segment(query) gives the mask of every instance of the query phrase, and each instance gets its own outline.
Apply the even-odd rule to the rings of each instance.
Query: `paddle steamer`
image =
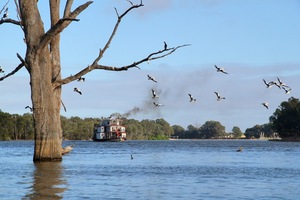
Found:
[[[122,141],[126,140],[126,137],[125,126],[122,125],[122,120],[119,118],[114,118],[110,117],[110,118],[102,120],[99,124],[94,124],[94,131],[93,140],[102,142],[103,141],[108,141],[115,142]]]

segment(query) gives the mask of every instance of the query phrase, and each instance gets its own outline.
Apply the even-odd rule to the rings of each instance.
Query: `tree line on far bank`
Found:
[[[231,138],[241,138],[244,136],[249,139],[252,138],[259,138],[263,136],[270,138],[279,136],[285,138],[299,139],[300,135],[300,103],[298,99],[292,97],[287,101],[282,102],[270,118],[270,123],[255,126],[246,129],[244,134],[237,125],[233,127],[231,132],[227,133],[224,126],[219,121],[208,121],[198,128],[190,124],[186,129],[179,125],[175,125],[171,126],[167,121],[161,118],[154,120],[145,119],[140,121],[132,119],[123,118],[123,123],[126,127],[127,139],[132,140],[156,140],[167,139],[172,136],[177,136],[182,139],[208,139]],[[34,134],[32,114],[26,113],[22,115],[5,113],[0,110],[0,140],[30,140],[34,139]],[[88,118],[72,117],[68,118],[61,115],[63,138],[70,140],[87,140],[92,138],[94,129],[94,125],[99,123],[105,118]]]
[[[133,119],[122,118],[124,126],[126,127],[127,139],[130,140],[158,140],[167,139],[172,136],[177,136],[183,139],[201,139],[222,138],[226,138],[230,137],[235,138],[240,138],[243,134],[238,127],[234,127],[231,133],[225,133],[225,127],[219,122],[213,121],[209,121],[199,128],[192,125],[189,125],[186,129],[178,125],[171,126],[167,121],[161,118],[154,120],[145,119],[140,121]],[[34,134],[32,114],[26,113],[22,115],[5,113],[0,110],[0,140],[30,140],[34,139]],[[104,118],[89,118],[71,117],[69,118],[61,116],[63,139],[74,140],[88,140],[92,138],[94,129],[94,124],[99,124]],[[252,131],[249,135],[249,137],[255,137],[259,135]]]

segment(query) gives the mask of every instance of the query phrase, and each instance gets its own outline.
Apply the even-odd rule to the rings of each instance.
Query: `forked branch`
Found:
[[[17,72],[23,67],[27,65],[26,64],[22,57],[18,54],[17,53],[17,57],[21,60],[21,63],[12,71],[6,75],[5,75],[1,77],[0,76],[0,81],[2,81],[7,78],[13,75]]]
[[[47,31],[41,40],[40,44],[39,45],[39,49],[42,49],[47,46],[50,42],[56,35],[60,33],[73,21],[79,21],[79,20],[75,18],[91,4],[94,2],[90,1],[89,1],[76,8],[73,12],[70,12],[71,5],[73,1],[67,1],[67,5],[65,12],[66,15],[68,14],[68,16],[65,16],[61,19],[53,26]]]
[[[191,45],[189,44],[184,44],[186,45],[182,45],[157,51],[149,54],[148,56],[130,64],[120,67],[101,65],[97,63],[94,62],[93,64],[88,66],[76,74],[60,80],[56,80],[53,84],[54,88],[68,83],[78,79],[93,70],[98,69],[110,71],[126,71],[131,68],[139,68],[138,65],[148,61],[150,60],[154,60],[162,58],[171,54],[177,50],[177,49]]]
[[[105,45],[103,49],[100,49],[100,51],[98,57],[94,60],[93,65],[94,65],[100,61],[106,51],[109,47],[118,29],[119,25],[121,22],[124,16],[132,10],[139,7],[144,6],[141,0],[140,4],[138,4],[134,5],[130,0],[131,7],[126,10],[125,12],[120,15],[118,13],[116,7],[115,10],[118,18],[110,37],[109,38]]]
[[[161,50],[156,51],[151,53],[147,56],[143,58],[128,65],[125,65],[121,67],[110,66],[104,65],[99,64],[99,62],[110,45],[113,39],[124,16],[125,16],[132,10],[139,7],[144,6],[141,0],[139,4],[134,5],[131,1],[127,1],[132,5],[124,12],[120,16],[116,8],[115,10],[118,18],[113,30],[103,49],[100,49],[98,56],[96,58],[91,65],[88,66],[76,74],[60,80],[56,80],[52,83],[54,88],[68,83],[78,79],[93,70],[98,69],[112,71],[125,71],[131,68],[139,68],[138,64],[139,65],[150,60],[154,60],[162,58],[171,54],[177,50],[178,49],[187,46],[189,46],[189,44],[182,45],[170,48],[166,48],[166,46]]]
[[[11,19],[6,17],[7,18],[1,17],[3,16],[2,12],[6,9],[7,12],[8,8],[9,7],[5,7],[8,5],[9,1],[10,0],[8,0],[6,4],[4,5],[0,11],[0,17],[1,15],[0,21],[0,25],[5,23],[9,23],[17,25],[21,25],[21,22],[16,20]]]

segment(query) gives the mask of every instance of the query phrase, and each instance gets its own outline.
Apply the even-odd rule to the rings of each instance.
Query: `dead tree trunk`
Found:
[[[33,158],[34,161],[49,161],[60,160],[62,159],[61,148],[61,137],[62,133],[60,123],[60,99],[61,87],[52,88],[53,73],[61,70],[56,70],[59,66],[59,50],[55,42],[59,42],[59,37],[56,38],[53,43],[53,56],[50,46],[52,45],[41,46],[40,42],[45,33],[42,20],[39,13],[36,2],[35,0],[25,1],[20,0],[19,3],[22,22],[24,30],[27,49],[25,60],[27,70],[29,71],[30,76],[31,96],[33,108],[34,127],[35,137],[34,157]],[[54,10],[59,8],[53,8]]]
[[[62,19],[59,15],[60,7],[60,0],[49,0],[51,25],[50,30],[44,31],[44,25],[37,6],[37,0],[19,0],[15,0],[19,17],[19,21],[11,19],[1,19],[0,24],[9,23],[20,26],[24,32],[26,47],[26,54],[24,60],[18,53],[17,55],[21,62],[13,71],[0,78],[1,81],[13,75],[23,67],[25,66],[29,73],[30,78],[31,95],[33,114],[35,141],[34,154],[33,161],[58,161],[62,160],[62,134],[60,117],[61,97],[61,89],[62,85],[67,84],[94,70],[125,71],[131,68],[139,68],[139,65],[145,62],[162,58],[171,54],[179,48],[187,46],[189,44],[168,48],[165,42],[164,48],[155,52],[150,53],[149,55],[130,64],[119,67],[99,64],[100,61],[111,43],[124,16],[134,9],[144,6],[141,0],[139,4],[134,4],[128,0],[131,6],[121,14],[115,8],[117,20],[110,37],[93,62],[74,75],[65,78],[61,78],[60,48],[60,34],[72,21],[79,21],[76,17],[90,5],[93,1],[88,1],[71,11],[73,0],[67,0]]]

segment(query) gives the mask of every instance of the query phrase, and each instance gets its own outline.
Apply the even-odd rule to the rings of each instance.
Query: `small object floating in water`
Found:
[[[69,153],[73,150],[73,146],[75,145],[69,145],[71,146],[67,146],[63,148],[62,149],[62,155],[64,155]]]
[[[241,147],[237,150],[235,151],[239,152],[242,152],[243,151],[243,147]]]
[[[131,153],[131,160],[133,160],[133,157]]]

